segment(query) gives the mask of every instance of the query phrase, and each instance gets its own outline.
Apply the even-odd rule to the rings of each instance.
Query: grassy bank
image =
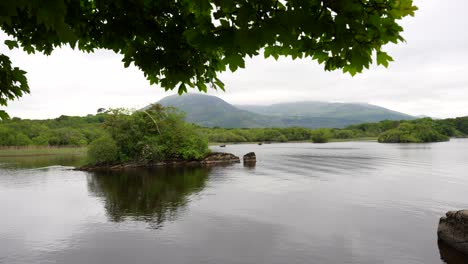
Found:
[[[51,155],[86,155],[87,147],[50,147],[30,146],[25,147],[0,147],[0,157],[28,156]]]

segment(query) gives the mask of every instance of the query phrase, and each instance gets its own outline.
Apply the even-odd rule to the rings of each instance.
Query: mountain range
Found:
[[[414,119],[415,117],[378,106],[365,103],[338,103],[315,101],[309,101],[273,104],[265,106],[259,105],[233,105],[215,96],[200,94],[191,93],[178,96],[180,95],[174,95],[166,97],[156,103],[166,106],[172,106],[186,112],[186,121],[206,127],[243,128],[268,127],[290,127],[294,126],[312,128],[320,128],[324,127],[333,128],[341,128],[353,124],[369,122],[377,122],[383,120],[403,120]]]

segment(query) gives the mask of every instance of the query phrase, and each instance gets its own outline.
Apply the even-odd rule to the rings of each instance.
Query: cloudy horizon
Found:
[[[309,59],[295,60],[283,57],[277,61],[273,59],[265,59],[261,56],[246,60],[246,68],[233,73],[227,72],[220,75],[226,86],[226,92],[209,90],[208,94],[217,96],[232,104],[259,104],[263,105],[283,102],[308,101],[353,102],[369,103],[412,115],[425,115],[440,118],[468,116],[468,36],[462,33],[468,25],[468,18],[464,13],[468,5],[464,0],[450,0],[443,3],[434,0],[414,1],[419,8],[415,17],[407,18],[402,24],[405,30],[403,34],[407,42],[396,45],[387,46],[387,50],[394,59],[388,69],[374,66],[362,73],[352,77],[339,71],[325,72],[322,66]],[[110,51],[100,50],[91,55],[67,48],[58,49],[50,56],[39,54],[29,55],[19,50],[8,50],[3,44],[4,34],[0,34],[0,52],[10,56],[12,63],[26,71],[32,93],[10,103],[6,110],[12,116],[35,119],[54,118],[63,115],[79,115],[94,114],[98,108],[120,107],[139,108],[159,100],[176,92],[165,92],[162,88],[149,85],[142,72],[134,67],[124,68],[121,57]]]

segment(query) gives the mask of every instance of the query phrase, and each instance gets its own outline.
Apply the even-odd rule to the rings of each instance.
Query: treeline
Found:
[[[434,120],[430,118],[424,118],[415,120],[393,121],[389,120],[373,123],[365,123],[356,125],[352,125],[342,129],[329,129],[325,128],[319,129],[293,128],[264,128],[242,129],[208,128],[203,128],[210,142],[218,142],[222,143],[233,142],[262,142],[266,141],[277,142],[300,141],[311,141],[319,143],[327,142],[332,139],[341,140],[363,138],[378,138],[379,142],[386,143],[409,142],[434,142],[447,140],[451,137],[464,137],[468,135],[468,117],[462,117],[440,120]]]
[[[425,118],[415,120],[395,121],[386,120],[381,122],[352,125],[342,129],[310,129],[297,127],[283,128],[255,128],[247,129],[237,128],[233,129],[223,128],[212,128],[194,127],[198,134],[203,135],[211,142],[223,143],[236,142],[279,142],[302,141],[325,142],[332,140],[347,140],[359,138],[378,138],[379,142],[430,142],[447,140],[451,137],[464,137],[468,135],[468,117],[460,117],[440,120]],[[115,113],[108,112],[83,117],[61,116],[55,119],[43,120],[31,120],[15,118],[8,120],[0,121],[0,146],[86,146],[98,138],[108,134],[109,126],[105,129],[105,123],[109,124],[109,118],[115,118]]]
[[[106,114],[101,113],[96,115],[88,115],[83,117],[69,116],[61,116],[55,119],[41,120],[34,120],[15,118],[0,121],[0,146],[27,146],[31,145],[38,146],[85,146],[94,140],[102,136],[104,132],[101,125],[106,118]]]
[[[347,127],[352,131],[361,131],[363,136],[364,135],[378,136],[378,141],[382,143],[413,143],[434,142],[447,141],[451,137],[466,137],[468,134],[468,117],[461,117],[457,118],[453,118],[436,120],[429,118],[424,118],[408,121],[383,121],[376,123],[369,123],[354,125]]]

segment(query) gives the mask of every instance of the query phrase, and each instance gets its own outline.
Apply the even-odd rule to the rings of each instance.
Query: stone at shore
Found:
[[[256,162],[256,154],[254,152],[251,152],[247,153],[247,154],[243,156],[243,160],[244,164],[255,164]]]
[[[115,171],[131,169],[146,168],[168,167],[191,166],[209,166],[222,165],[236,163],[240,163],[240,158],[230,153],[217,152],[213,152],[206,155],[203,159],[199,160],[169,160],[157,162],[131,162],[127,163],[107,164],[89,165],[80,167],[75,169],[76,170],[88,171],[105,170],[111,170]]]
[[[203,165],[219,164],[232,163],[240,163],[240,158],[230,153],[218,152],[212,152],[205,156],[200,162]]]
[[[439,222],[438,231],[437,229],[438,238],[454,248],[468,255],[468,210],[461,210],[459,211],[451,211],[447,212],[445,217],[441,217]]]

